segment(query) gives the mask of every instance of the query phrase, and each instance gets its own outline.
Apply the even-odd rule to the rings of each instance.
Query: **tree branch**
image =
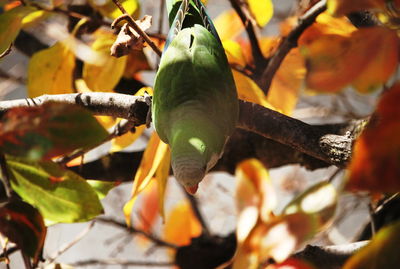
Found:
[[[331,130],[310,125],[298,120],[256,104],[240,101],[240,118],[237,127],[246,130],[253,132],[264,137],[288,146],[292,148],[324,162],[342,167],[346,165],[351,155],[351,147],[353,140],[350,132],[345,135],[340,135],[331,132]],[[133,122],[137,125],[145,124],[149,105],[146,101],[145,97],[140,97],[114,93],[80,93],[78,94],[44,95],[36,98],[5,101],[0,102],[0,116],[4,114],[7,110],[13,107],[36,106],[53,101],[79,105],[88,109],[95,114],[124,118]]]
[[[170,267],[174,265],[173,263],[169,262],[160,262],[138,261],[131,261],[127,260],[111,259],[106,260],[98,259],[88,259],[90,260],[79,261],[71,264],[72,266],[77,267],[83,267],[93,265],[118,265],[124,267],[131,266],[152,267]]]
[[[267,61],[263,55],[258,41],[258,37],[256,33],[255,22],[251,15],[246,3],[240,0],[229,0],[232,6],[240,18],[245,28],[250,41],[252,54],[254,62],[256,69],[262,69],[266,66]]]
[[[325,269],[339,269],[343,266],[347,259],[360,249],[365,246],[370,242],[368,241],[362,241],[343,245],[327,246],[316,246],[306,245],[305,249],[293,255],[293,257],[311,262],[316,268]]]
[[[264,70],[260,79],[260,85],[266,94],[271,86],[272,80],[284,59],[289,52],[292,48],[297,47],[297,42],[300,36],[307,28],[313,24],[317,16],[326,10],[326,0],[322,0],[316,4],[310,9],[301,17],[299,18],[298,25],[290,32],[288,36],[283,39],[274,55],[270,58],[267,66]]]

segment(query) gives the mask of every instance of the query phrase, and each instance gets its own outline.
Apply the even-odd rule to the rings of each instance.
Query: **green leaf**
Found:
[[[106,130],[100,125],[90,112],[78,106],[74,105],[51,102],[38,107],[28,107],[14,108],[7,112],[0,124],[0,148],[7,154],[26,157],[32,160],[47,159],[57,156],[69,153],[77,149],[84,148],[89,148],[96,145],[105,139],[108,134]]]
[[[44,218],[54,222],[66,222],[66,223],[87,221],[104,212],[97,195],[93,189],[83,178],[69,170],[64,169],[55,163],[50,161],[35,162],[13,157],[7,156],[7,163],[10,171],[12,188],[17,193],[27,202],[35,206],[40,211]]]
[[[372,241],[353,256],[348,260],[343,268],[346,269],[375,269],[394,268],[398,268],[400,263],[400,258],[399,251],[398,247],[400,246],[400,222],[395,223],[382,229],[373,237]]]
[[[38,210],[33,207],[29,204],[19,200],[14,200],[6,203],[0,203],[0,233],[14,243],[26,254],[35,259],[37,259],[43,247],[46,234],[46,228],[43,219]]]
[[[336,190],[333,185],[328,182],[324,181],[316,184],[312,186],[288,204],[282,212],[287,215],[301,212],[306,214],[313,215],[318,221],[319,229],[330,220],[331,220],[334,215],[338,199]]]
[[[86,180],[89,185],[93,188],[97,195],[98,195],[99,199],[103,199],[107,195],[110,190],[119,185],[119,183],[115,182],[110,182],[95,180]]]
[[[24,16],[36,10],[35,8],[24,6],[20,6],[12,9],[1,14],[0,15],[0,54],[7,50],[8,48],[18,35],[22,25],[22,20]]]

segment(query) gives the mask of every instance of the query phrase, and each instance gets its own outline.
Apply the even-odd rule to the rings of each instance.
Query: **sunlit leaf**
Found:
[[[346,269],[366,269],[389,268],[397,268],[400,263],[400,256],[398,250],[400,243],[400,221],[393,224],[382,229],[373,237],[372,241],[353,256],[347,261],[343,268]]]
[[[112,0],[89,0],[88,3],[96,10],[102,15],[111,19],[115,19],[122,14],[121,12]],[[139,4],[138,0],[123,0],[119,1],[127,12],[127,13],[131,15],[135,15],[138,14],[139,10]],[[136,17],[138,16],[133,16]]]
[[[287,205],[283,211],[284,214],[292,214],[300,212],[313,215],[319,220],[318,224],[320,228],[330,220],[331,220],[334,215],[337,203],[338,196],[336,190],[333,185],[328,182],[324,181],[316,184],[309,188],[296,198]]]
[[[273,15],[273,4],[271,0],[247,0],[249,7],[250,10],[254,16],[256,20],[258,25],[261,27],[263,27],[269,22]]]
[[[306,71],[305,66],[304,60],[297,49],[292,49],[289,53],[285,58],[274,77],[270,88],[267,97],[267,101],[276,109],[287,115],[290,115],[294,109],[297,103],[300,89],[303,84],[304,79]]]
[[[14,200],[4,203],[0,203],[0,233],[14,243],[26,254],[36,260],[41,252],[43,247],[46,234],[46,228],[42,217],[38,211],[33,207],[31,205],[19,200]]]
[[[225,40],[222,42],[225,50],[226,56],[227,54],[228,62],[231,64],[236,64],[242,66],[246,66],[246,59],[244,53],[243,55],[243,50],[239,43],[231,40]]]
[[[120,151],[135,142],[143,133],[147,126],[143,125],[139,125],[141,126],[136,127],[134,132],[129,132],[121,136],[115,138],[110,142],[112,143],[111,147],[110,152],[116,152]],[[135,93],[135,96],[145,96],[145,94],[152,96],[153,94],[153,89],[150,87],[144,87]]]
[[[218,16],[214,21],[214,24],[216,28],[220,38],[222,41],[230,39],[233,39],[241,34],[244,29],[243,23],[242,22],[236,12],[232,9],[225,11]]]
[[[17,37],[22,26],[22,21],[24,17],[30,13],[35,11],[36,9],[32,7],[24,6],[18,6],[12,9],[0,14],[0,54],[4,52],[10,45],[15,39]]]
[[[73,72],[75,65],[75,57],[73,53],[61,43],[58,43],[47,49],[42,50],[34,54],[30,60],[28,70],[28,82],[27,84],[29,97],[34,97],[46,94],[55,94],[70,93],[74,92],[73,87]]]
[[[385,82],[393,73],[398,62],[388,57],[397,57],[398,53],[398,43],[397,39],[391,31],[382,27],[371,27],[369,28],[363,28],[356,31],[352,32],[350,36],[334,35],[336,34],[323,35],[308,45],[301,48],[302,53],[306,58],[307,73],[306,82],[309,88],[320,91],[327,92],[337,92],[346,86],[355,82],[360,91],[367,91]]]
[[[354,0],[350,1],[346,0],[328,0],[327,3],[327,8],[328,12],[334,15],[339,16],[345,15],[356,11],[364,11],[372,9],[380,9],[384,7],[385,0]]]
[[[399,120],[400,114],[400,107],[398,103],[400,99],[400,84],[398,82],[384,94],[379,102],[375,115],[356,141],[354,146],[352,159],[349,167],[350,173],[349,179],[347,187],[352,190],[367,190],[373,192],[395,192],[400,190],[400,169],[400,161],[399,157],[400,153],[400,141],[399,143],[400,124]]]
[[[260,88],[252,79],[245,75],[235,70],[232,70],[232,72],[236,86],[239,99],[259,104],[263,106],[271,109],[276,110],[267,100],[266,96]]]
[[[358,77],[353,81],[352,85],[361,93],[368,93],[378,88],[389,79],[396,69],[398,65],[399,51],[399,40],[395,31],[391,31],[384,28],[374,28],[374,31],[370,30],[362,34],[363,42],[369,43],[370,49],[368,51],[368,58],[371,58],[370,63],[366,66]]]
[[[260,238],[259,248],[260,256],[260,261],[269,260],[267,259],[272,258],[278,262],[282,262],[288,258],[293,252],[307,240],[311,238],[316,232],[316,220],[310,215],[302,213],[295,213],[297,214],[285,215],[268,224],[268,226],[264,228],[264,227],[257,228],[252,235],[255,238]]]
[[[169,148],[167,148],[166,152],[159,166],[156,171],[156,178],[158,186],[159,208],[159,213],[163,220],[165,220],[164,204],[166,191],[168,176],[169,178],[170,170],[171,154]]]
[[[164,240],[179,246],[190,245],[191,238],[198,237],[201,233],[201,226],[199,222],[195,216],[192,210],[190,203],[184,200],[175,205],[175,207],[169,212],[165,223],[164,230]]]
[[[110,48],[114,42],[117,37],[113,34],[102,29],[100,29],[95,32],[94,36],[96,38],[91,47],[93,50],[102,54],[105,60],[101,66],[85,62],[83,67],[83,71],[82,75],[89,89],[93,91],[112,91],[117,84],[121,78],[124,72],[126,64],[127,58],[126,56],[124,57],[117,58],[110,56]]]
[[[101,199],[105,198],[110,190],[119,185],[119,182],[111,182],[96,180],[86,180],[87,183],[91,186],[98,196],[99,199]]]
[[[252,159],[241,162],[238,166],[235,173],[237,178],[236,191],[236,201],[239,217],[238,216],[237,233],[237,238],[239,243],[243,242],[257,222],[259,217],[264,221],[268,221],[271,217],[272,211],[275,207],[277,202],[273,188],[267,171],[260,161],[253,159]]]
[[[135,128],[135,132],[129,132],[121,136],[117,137],[112,140],[112,145],[110,151],[111,152],[118,152],[130,145],[140,137],[146,129],[146,125],[142,125]]]
[[[104,212],[97,195],[91,186],[82,178],[71,171],[63,169],[58,165],[50,161],[34,162],[16,158],[7,157],[7,163],[10,170],[12,189],[24,200],[33,205],[38,209],[45,219],[55,222],[81,222],[89,220]]]
[[[90,112],[78,106],[59,103],[47,103],[39,107],[23,107],[10,109],[0,123],[0,147],[4,152],[8,154],[27,157],[34,160],[43,158],[48,159],[60,155],[69,153],[80,148],[88,148],[95,145],[104,140],[108,133],[94,118]]]
[[[154,175],[161,162],[165,155],[167,151],[168,145],[162,142],[155,131],[153,133],[144,152],[141,162],[137,170],[134,180],[130,199],[125,205],[123,210],[124,212],[127,224],[130,225],[131,220],[130,216],[135,202],[138,194],[148,185],[151,179]]]
[[[141,205],[137,213],[139,219],[138,223],[133,226],[144,231],[148,233],[151,233],[156,219],[158,215],[159,210],[158,189],[158,184],[157,180],[153,178],[150,182],[144,189],[141,193],[140,198],[141,196]]]

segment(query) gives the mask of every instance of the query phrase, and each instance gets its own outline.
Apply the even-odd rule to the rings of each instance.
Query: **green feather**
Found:
[[[196,186],[202,179],[207,171],[213,167],[223,152],[223,148],[228,138],[232,133],[235,127],[238,115],[238,105],[235,85],[225,53],[220,41],[210,26],[210,21],[203,25],[204,18],[209,19],[197,13],[196,18],[184,16],[184,22],[172,25],[183,25],[182,30],[169,33],[172,40],[164,51],[156,77],[152,109],[154,124],[157,132],[162,140],[171,146],[171,160],[174,174],[178,181],[186,187]],[[191,1],[189,6],[193,6],[196,1]],[[197,5],[195,10],[200,11]],[[176,2],[181,6],[181,2]]]

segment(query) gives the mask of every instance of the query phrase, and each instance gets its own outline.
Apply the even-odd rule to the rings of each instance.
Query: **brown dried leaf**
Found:
[[[117,38],[111,48],[111,55],[117,58],[123,56],[128,55],[131,50],[139,50],[143,49],[144,45],[144,41],[143,37],[138,34],[135,30],[126,23],[122,27]],[[146,15],[139,21],[135,21],[139,28],[145,31],[151,27],[152,21],[152,16]]]

